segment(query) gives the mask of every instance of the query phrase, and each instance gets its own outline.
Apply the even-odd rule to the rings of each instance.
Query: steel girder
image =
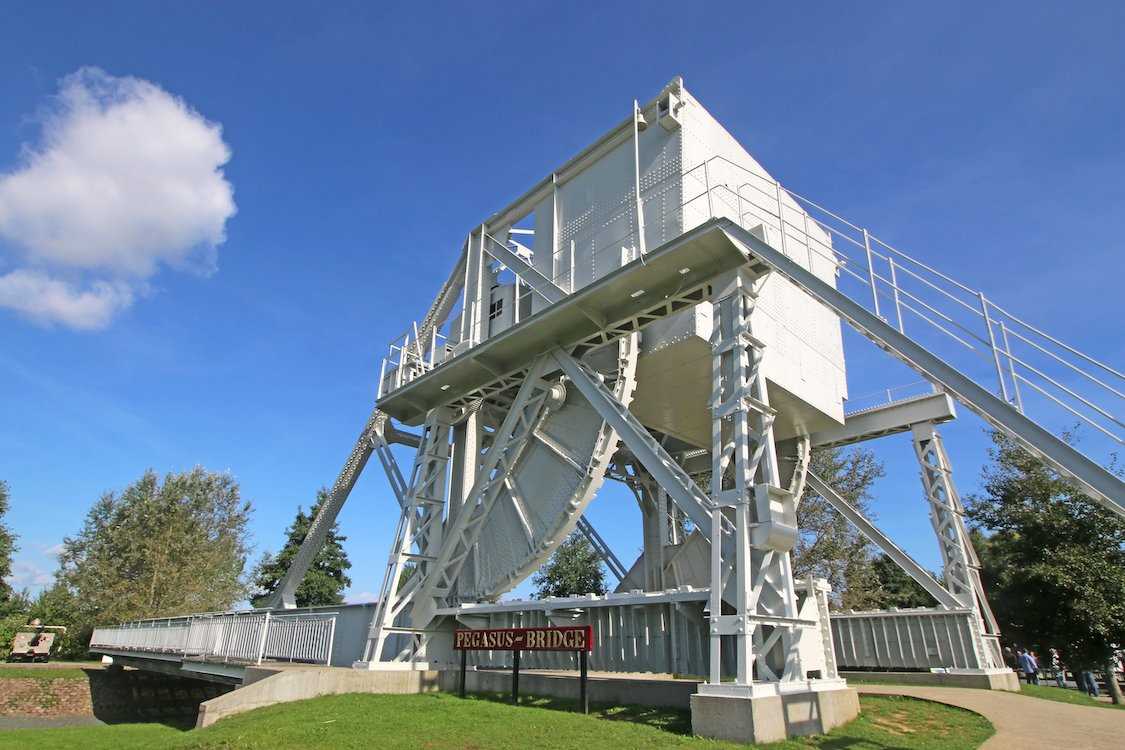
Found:
[[[775,413],[769,405],[765,378],[761,368],[765,346],[751,334],[751,317],[764,276],[753,277],[746,268],[717,281],[713,290],[712,373],[711,578],[710,609],[711,643],[707,691],[729,691],[732,686],[721,684],[723,636],[733,636],[736,658],[735,691],[749,691],[754,681],[776,682],[803,679],[795,629],[807,624],[799,619],[789,552],[797,541],[795,498],[781,486],[772,428]],[[735,554],[729,565],[723,565],[723,519],[733,522]],[[722,614],[726,575],[733,586],[734,614]]]
[[[411,643],[403,652],[412,655],[424,649],[425,633],[420,630],[400,627],[398,622],[412,600],[412,595],[424,577],[425,569],[442,546],[442,526],[445,503],[445,483],[450,454],[449,434],[453,416],[450,410],[436,409],[427,418],[411,476],[411,484],[399,520],[365,649],[364,660],[369,664],[380,660],[388,638],[395,633],[408,633]]]
[[[620,403],[598,378],[571,355],[557,348],[551,355],[558,366],[606,422],[612,425],[618,436],[634,456],[689,516],[696,525],[709,532],[711,527],[710,501],[678,463],[667,453],[663,447],[629,411],[628,407]]]
[[[1002,667],[1003,661],[999,645],[999,627],[988,601],[980,576],[980,563],[964,522],[964,509],[952,478],[952,467],[940,435],[931,421],[913,425],[912,432],[925,496],[930,508],[930,517],[943,559],[943,572],[946,585],[962,606],[973,610],[977,614],[978,626],[977,650],[983,666]]]
[[[1087,457],[935,355],[888,323],[757,237],[729,220],[722,220],[721,224],[730,237],[743,246],[752,260],[763,263],[829,308],[861,334],[950,394],[992,426],[1011,438],[1074,482],[1081,490],[1112,512],[1125,516],[1125,483]]]
[[[501,427],[485,457],[473,488],[460,511],[447,530],[445,543],[438,549],[417,589],[410,592],[410,598],[414,603],[411,618],[414,627],[422,628],[431,621],[438,606],[452,593],[462,568],[473,549],[481,526],[505,485],[505,480],[516,465],[534,430],[546,415],[553,394],[557,400],[557,384],[543,380],[549,361],[548,357],[541,357],[530,367]]]
[[[843,516],[869,540],[890,557],[897,565],[920,585],[944,607],[955,609],[970,606],[940,584],[920,565],[836,491],[825,481],[814,473],[809,472],[807,478],[808,486],[827,501],[833,508]]]
[[[619,582],[624,579],[627,572],[624,566],[587,518],[583,517],[578,520],[577,527],[606,565],[610,572]]]
[[[389,448],[387,437],[392,437],[401,442],[411,443],[413,436],[395,431],[387,415],[375,408],[372,412],[329,493],[328,501],[320,508],[288,570],[273,594],[262,607],[269,608],[294,608],[296,591],[321,548],[340,511],[373,452],[377,453],[400,505],[404,502],[405,483]]]

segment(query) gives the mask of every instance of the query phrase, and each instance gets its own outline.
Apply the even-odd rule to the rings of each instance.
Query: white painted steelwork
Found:
[[[336,618],[334,613],[300,614],[274,614],[268,611],[212,613],[178,618],[133,621],[114,627],[95,628],[89,646],[92,651],[171,655],[186,659],[217,660],[242,663],[260,663],[264,660],[282,660],[324,664],[329,662],[332,651]]]
[[[712,637],[738,641],[736,680],[801,678],[801,665],[792,643],[803,624],[795,615],[787,554],[796,535],[793,489],[803,487],[811,432],[828,444],[846,444],[953,417],[944,394],[856,417],[847,430],[843,414],[844,382],[839,320],[846,321],[1072,477],[1117,511],[1120,483],[1106,482],[1105,472],[1017,413],[1007,413],[974,381],[902,335],[913,316],[972,352],[987,344],[987,356],[998,368],[1001,397],[1028,377],[993,329],[1031,328],[988,302],[987,298],[777,183],[675,82],[648,107],[635,106],[631,118],[514,203],[470,232],[455,271],[424,321],[395,343],[380,375],[380,407],[408,423],[439,407],[511,416],[520,412],[530,371],[542,379],[556,367],[622,441],[623,462],[642,488],[648,476],[711,540]],[[517,565],[481,539],[536,538],[528,520],[545,511],[536,497],[510,478],[526,444],[543,446],[550,461],[580,473],[586,455],[570,453],[553,437],[544,438],[524,419],[525,430],[482,448],[481,472],[463,470],[467,513],[449,501],[449,542],[434,559],[418,559],[420,599],[407,589],[398,615],[412,623],[395,629],[433,634],[433,612],[444,603],[499,594],[533,568],[537,558]],[[648,261],[687,248],[719,236],[741,249],[743,270],[715,269],[702,286],[692,263],[683,264],[681,288],[701,291],[684,308],[657,310],[644,302],[656,284]],[[572,358],[643,328],[635,401],[623,400],[595,382],[602,376]],[[712,451],[710,498],[665,450],[658,434]],[[658,586],[664,576],[663,548],[667,537],[653,525],[646,533],[645,585]],[[804,446],[788,488],[782,487],[774,446],[779,434]],[[1106,366],[1066,346],[1075,361],[1052,354],[1060,366]],[[699,419],[707,374],[711,374],[711,429]],[[480,586],[487,567],[510,571],[502,587]],[[940,602],[953,607],[963,601],[926,576]],[[954,315],[968,309],[985,321],[982,335]],[[862,517],[851,516],[887,549],[899,549]],[[636,303],[624,318],[609,309],[624,293]],[[541,561],[561,539],[560,535],[533,546]],[[660,129],[646,127],[656,116],[676,112]],[[509,519],[490,517],[494,506],[516,510]],[[461,312],[448,299],[459,285]],[[677,381],[666,373],[676,366],[686,374]],[[619,278],[616,295],[600,291]],[[721,667],[712,665],[711,682],[718,684]],[[740,292],[726,294],[727,277]],[[508,276],[513,292],[499,294]],[[973,294],[974,306],[958,297]]]
[[[591,669],[602,671],[671,674],[703,677],[710,668],[709,620],[706,609],[709,592],[686,587],[682,590],[642,592],[470,605],[441,610],[441,614],[455,618],[464,627],[534,627],[550,625],[593,625],[596,641],[589,662]],[[837,677],[831,631],[817,610],[827,611],[827,586],[823,581],[807,580],[797,585],[798,613],[804,619],[824,624],[800,632],[796,643],[805,671],[828,679]],[[521,655],[521,667],[531,669],[571,669],[577,666],[575,655],[564,652],[538,652]],[[471,663],[485,667],[510,667],[510,652],[481,652],[470,655]],[[732,637],[724,636],[722,674],[733,675],[737,669]]]
[[[1041,458],[1107,508],[1125,515],[1125,486],[1097,461],[1052,434],[1077,417],[1115,448],[1121,443],[1125,374],[1012,315],[978,290],[902,252],[863,227],[780,185],[676,80],[598,141],[467,233],[454,267],[424,316],[391,344],[379,374],[377,405],[275,598],[290,607],[295,591],[371,453],[378,455],[402,510],[366,649],[365,666],[393,658],[448,665],[453,620],[572,617],[601,618],[607,667],[705,672],[712,695],[749,697],[836,683],[834,662],[853,667],[988,669],[998,665],[994,629],[944,452],[933,426],[954,417],[951,397]],[[797,535],[796,503],[806,485],[819,493],[930,588],[941,610],[848,614],[850,643],[831,648],[826,596],[792,580],[789,556]],[[808,471],[810,450],[910,431],[913,435],[949,585],[932,580],[887,537]],[[620,583],[644,587],[638,598],[505,604],[494,602],[543,562],[577,524],[606,475],[632,485],[642,508],[644,552]],[[845,415],[847,391],[841,322],[915,370],[936,391]],[[409,481],[402,475],[388,446],[398,441],[418,448]],[[872,636],[870,647],[852,645],[877,623],[902,637]],[[424,426],[420,439],[395,429],[390,420]],[[240,631],[231,650],[243,653],[252,637]],[[691,519],[691,534],[679,533],[682,518]]]
[[[830,619],[836,650],[837,661],[841,670],[915,670],[948,669],[978,670],[992,667],[981,664],[974,642],[980,639],[977,614],[971,609],[907,609],[870,612],[834,612]]]

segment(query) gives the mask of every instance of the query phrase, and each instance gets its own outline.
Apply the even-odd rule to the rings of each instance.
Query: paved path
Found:
[[[996,727],[996,734],[982,745],[982,750],[1026,750],[1031,748],[1108,750],[1125,746],[1125,710],[1119,710],[1063,703],[1008,692],[961,688],[882,685],[855,685],[861,694],[884,694],[903,695],[932,700],[968,709],[986,717]]]

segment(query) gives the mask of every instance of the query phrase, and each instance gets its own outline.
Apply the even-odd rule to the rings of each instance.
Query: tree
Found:
[[[296,605],[300,607],[334,605],[343,603],[343,592],[352,583],[346,573],[351,564],[342,545],[347,538],[339,534],[338,525],[334,523],[328,532],[323,546],[313,560],[307,573],[295,593]],[[316,501],[308,514],[299,506],[293,523],[286,530],[287,540],[278,555],[265,554],[256,567],[253,575],[254,585],[259,593],[251,599],[254,606],[261,606],[269,596],[276,591],[310,529],[313,520],[321,508],[329,499],[328,491],[322,487],[317,493]]]
[[[878,583],[880,607],[886,608],[895,607],[900,608],[933,607],[936,603],[932,596],[916,581],[886,554],[882,554],[874,559],[873,566]]]
[[[9,492],[7,483],[0,479],[0,609],[13,597],[13,591],[5,579],[11,575],[13,554],[18,550],[16,543],[16,535],[3,523],[3,519],[9,509]]]
[[[247,593],[243,575],[249,547],[247,527],[251,505],[241,499],[238,484],[229,474],[211,473],[197,467],[193,471],[166,475],[162,481],[150,470],[119,494],[106,493],[92,506],[78,535],[64,539],[56,581],[36,606],[52,610],[43,617],[73,629],[71,635],[86,639],[93,624],[143,618],[229,609]]]
[[[1114,702],[1121,703],[1121,694],[1113,675],[1113,649],[1125,643],[1125,521],[1101,507],[1035,457],[1000,433],[993,433],[992,464],[983,471],[983,494],[969,498],[966,512],[975,526],[992,531],[980,549],[985,581],[989,586],[991,603],[1007,636],[1044,654],[1050,646],[1057,647],[1071,669],[1104,668]]]
[[[840,606],[849,609],[867,609],[882,606],[871,544],[822,497],[806,486],[797,512],[800,535],[794,554],[794,577],[799,580],[810,575],[827,579]],[[883,466],[869,450],[813,449],[809,469],[826,482],[851,504],[869,517],[870,491],[875,481],[884,475]]]
[[[556,550],[548,561],[542,565],[533,577],[533,583],[536,587],[534,598],[560,597],[580,595],[591,593],[601,595],[606,593],[605,571],[598,554],[583,535],[576,531],[570,534]]]

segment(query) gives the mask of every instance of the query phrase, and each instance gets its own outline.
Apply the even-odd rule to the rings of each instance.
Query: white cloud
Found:
[[[373,603],[378,600],[378,596],[375,592],[367,591],[363,591],[358,593],[352,594],[345,597],[345,603],[349,604],[366,603]]]
[[[7,307],[22,313],[31,319],[46,323],[56,322],[81,330],[99,329],[107,326],[114,314],[130,305],[134,296],[130,286],[123,282],[94,281],[87,289],[79,289],[68,283],[49,277],[41,271],[18,269],[0,277],[0,307]]]
[[[26,561],[17,560],[12,563],[12,573],[4,579],[12,588],[18,591],[27,588],[35,590],[50,585],[54,580],[51,574],[34,564]]]
[[[60,91],[44,119],[39,144],[24,146],[20,167],[0,176],[0,242],[20,267],[0,277],[0,306],[12,308],[36,320],[85,329],[104,328],[116,313],[130,305],[149,278],[163,266],[206,273],[215,270],[217,248],[225,239],[225,223],[236,212],[232,188],[221,169],[231,156],[218,124],[208,121],[183,101],[150,82],[130,77],[114,77],[96,68],[84,68],[60,81]]]
[[[43,554],[52,557],[56,558],[66,549],[62,542],[46,547],[42,550]]]

